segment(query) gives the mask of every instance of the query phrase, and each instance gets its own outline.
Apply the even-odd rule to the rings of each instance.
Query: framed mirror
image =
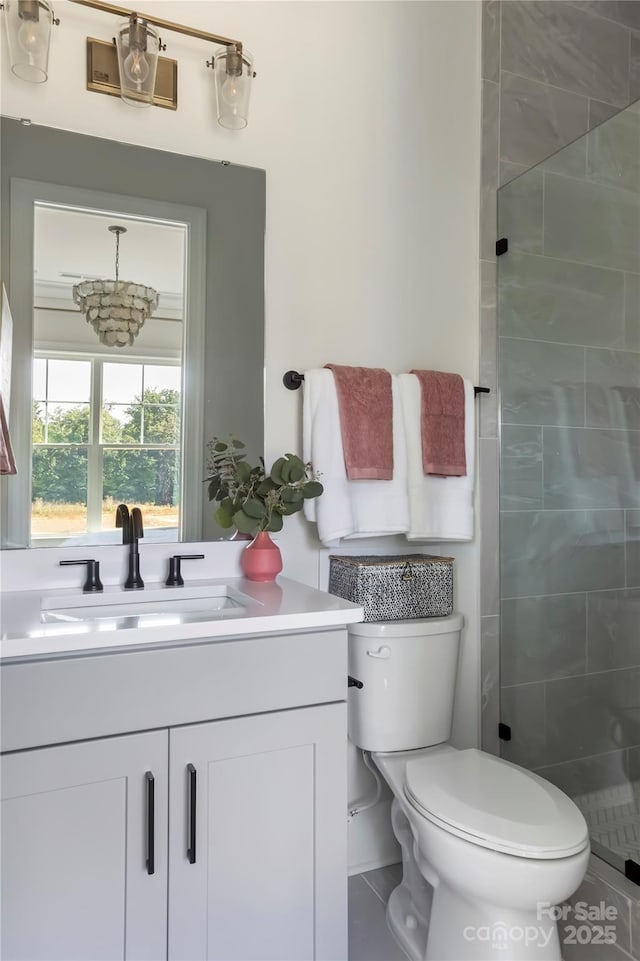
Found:
[[[12,376],[11,432],[19,475],[2,478],[2,547],[14,547],[118,542],[111,514],[119,501],[142,507],[147,535],[156,540],[204,540],[220,537],[204,487],[207,442],[217,435],[232,434],[246,442],[251,458],[263,452],[264,257],[264,172],[2,120],[2,267],[15,324]],[[83,316],[72,296],[74,285],[112,279],[114,272],[114,225],[127,230],[117,232],[122,277],[159,294],[158,307],[122,348],[101,338],[98,325]]]

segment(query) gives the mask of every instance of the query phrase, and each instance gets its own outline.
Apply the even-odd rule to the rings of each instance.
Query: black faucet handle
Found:
[[[189,555],[173,555],[169,560],[169,574],[165,584],[168,586],[184,586],[184,580],[181,574],[181,560],[204,559],[205,554],[191,554]]]
[[[82,589],[84,593],[103,592],[103,585],[100,579],[99,572],[99,561],[92,559],[79,559],[77,560],[62,560],[59,562],[60,566],[65,566],[86,565],[87,569],[86,579]]]

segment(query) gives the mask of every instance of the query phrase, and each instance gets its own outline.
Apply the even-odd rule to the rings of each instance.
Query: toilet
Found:
[[[459,643],[464,618],[456,612],[448,617],[385,622],[366,622],[349,625],[349,673],[364,686],[349,688],[349,737],[356,746],[368,752],[393,793],[391,814],[393,830],[402,848],[403,879],[388,901],[387,922],[394,935],[412,961],[486,961],[498,958],[513,961],[562,961],[554,908],[577,890],[586,872],[590,851],[587,825],[577,806],[558,788],[533,773],[477,749],[459,750],[447,743],[451,732]]]

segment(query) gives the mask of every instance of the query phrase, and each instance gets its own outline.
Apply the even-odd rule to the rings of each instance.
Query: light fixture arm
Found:
[[[118,16],[125,18],[138,17],[160,28],[228,47],[235,47],[238,53],[242,54],[243,45],[241,41],[229,38],[177,23],[109,3],[102,0],[70,0],[72,2]]]

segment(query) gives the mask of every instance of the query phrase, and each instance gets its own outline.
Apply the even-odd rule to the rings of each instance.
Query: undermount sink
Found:
[[[149,627],[170,623],[182,623],[197,620],[208,620],[242,615],[251,599],[223,585],[209,585],[205,587],[143,590],[133,593],[93,594],[75,598],[71,605],[68,596],[64,598],[57,597],[43,598],[41,606],[41,623],[69,624],[98,621],[116,622],[118,627]]]

